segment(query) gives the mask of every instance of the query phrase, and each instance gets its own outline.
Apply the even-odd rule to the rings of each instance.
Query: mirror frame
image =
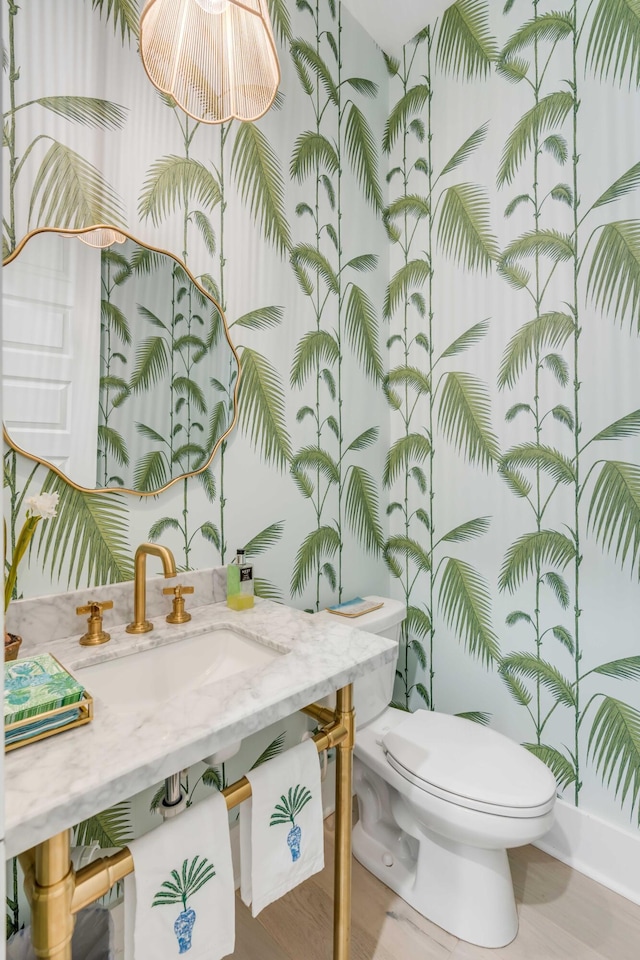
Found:
[[[233,393],[233,419],[227,430],[217,440],[206,462],[197,469],[173,478],[161,487],[152,491],[139,491],[124,487],[102,487],[88,488],[76,483],[55,465],[40,457],[21,448],[10,436],[3,421],[2,426],[4,442],[18,454],[51,470],[73,488],[83,493],[94,494],[114,493],[129,494],[140,497],[156,497],[174,484],[204,472],[211,464],[219,448],[237,424],[239,415],[238,394],[242,370],[240,358],[230,336],[226,315],[218,302],[193,275],[184,262],[176,255],[162,248],[153,246],[139,239],[121,227],[105,224],[96,224],[88,227],[75,228],[41,227],[32,230],[23,237],[12,252],[2,262],[3,269],[15,260],[32,237],[42,234],[53,234],[65,237],[74,237],[100,230],[108,230],[118,234],[144,248],[171,258],[186,274],[196,287],[217,309],[222,320],[225,336],[230,349],[237,363],[238,373]]]

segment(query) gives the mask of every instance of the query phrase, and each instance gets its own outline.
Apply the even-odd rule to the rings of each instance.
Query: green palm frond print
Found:
[[[249,204],[255,220],[259,222],[266,238],[284,255],[291,247],[289,228],[284,212],[284,187],[281,173],[278,168],[277,159],[266,139],[255,124],[241,124],[234,143],[232,158],[232,167],[241,195]]]
[[[38,554],[45,568],[49,568],[52,578],[66,578],[67,585],[77,589],[81,584],[92,585],[114,583],[131,579],[133,575],[132,551],[128,541],[128,518],[123,496],[111,494],[90,494],[74,489],[53,472],[49,472],[43,485],[43,492],[59,494],[57,524],[43,527],[38,544]]]
[[[440,710],[501,728],[551,769],[564,802],[607,816],[626,829],[640,827],[640,663],[635,626],[640,575],[640,100],[640,8],[638,0],[456,0],[392,54],[381,53],[342,0],[267,0],[283,78],[275,106],[256,123],[200,124],[155,89],[139,66],[140,0],[77,0],[72,31],[68,0],[0,0],[3,14],[3,255],[8,259],[32,228],[112,225],[141,238],[137,249],[117,243],[101,251],[100,296],[75,291],[82,323],[100,324],[100,358],[83,357],[96,389],[91,431],[98,489],[136,487],[148,496],[82,491],[8,447],[4,456],[6,543],[10,557],[34,492],[58,493],[58,516],[41,527],[21,565],[10,600],[131,580],[136,543],[149,539],[169,546],[181,571],[216,568],[242,547],[255,565],[257,597],[314,611],[359,595],[392,596],[405,604],[391,705],[401,710]],[[14,367],[11,350],[32,366],[67,357],[66,253],[77,241],[65,240],[32,304],[6,303],[3,413],[10,437],[26,410],[34,431],[65,421],[74,395],[64,387],[40,391]],[[279,755],[291,730],[282,726],[268,745],[247,745],[233,764],[199,765],[180,777],[190,804],[243,771]],[[285,783],[268,833],[294,853],[310,799],[305,786]],[[128,843],[132,830],[131,804],[123,802],[76,827],[77,843]],[[178,861],[159,902],[180,904],[209,865]],[[25,924],[13,868],[8,882],[8,931],[15,933]],[[160,249],[172,254],[166,282],[158,280]],[[5,268],[26,270],[22,252]],[[225,319],[234,348],[225,355]],[[62,462],[55,445],[48,463]]]
[[[138,37],[139,29],[139,0],[91,0],[94,9],[98,10],[101,16],[112,23],[115,32],[120,34],[122,42]]]
[[[599,0],[591,22],[586,49],[586,60],[591,70],[597,75],[620,83],[628,82],[640,87],[640,14],[635,3],[624,0]]]
[[[470,80],[487,75],[498,53],[497,46],[488,21],[488,6],[481,0],[458,0],[444,13],[437,48],[438,59],[444,69],[464,78]]]
[[[534,1],[533,15],[510,36],[499,57],[501,73],[509,83],[527,81],[533,102],[514,127],[505,146],[497,180],[498,188],[514,190],[504,216],[527,208],[530,226],[505,245],[499,270],[507,283],[527,297],[532,316],[511,338],[503,355],[497,388],[517,392],[517,402],[508,409],[506,421],[530,430],[530,436],[507,449],[500,460],[500,474],[512,493],[527,506],[536,528],[520,535],[505,551],[498,588],[517,597],[519,608],[507,614],[506,625],[532,642],[532,650],[509,653],[501,659],[499,671],[514,701],[529,714],[537,740],[525,745],[550,767],[560,787],[580,803],[583,765],[591,759],[606,784],[633,813],[638,796],[637,713],[632,707],[584,684],[587,675],[636,680],[632,665],[627,672],[622,664],[593,666],[595,652],[585,639],[587,597],[582,563],[587,535],[637,578],[640,531],[637,465],[607,457],[605,445],[638,435],[637,411],[621,415],[586,441],[583,432],[585,397],[583,339],[593,311],[602,323],[611,319],[637,333],[638,297],[638,221],[618,218],[618,203],[636,191],[639,183],[637,161],[584,203],[584,123],[580,89],[584,69],[601,78],[637,84],[638,16],[627,3],[598,3],[586,9],[574,1],[568,12],[545,11]],[[552,716],[563,707],[573,720],[572,740],[553,743],[545,732]],[[550,68],[554,62],[572,63],[571,80],[552,88]],[[550,527],[546,517],[555,516],[562,501],[564,521]],[[558,179],[548,194],[541,190],[542,177]],[[560,273],[565,278],[563,295],[552,281]],[[572,491],[572,510],[565,498]]]
[[[8,189],[7,212],[3,220],[3,257],[7,256],[16,246],[22,234],[39,225],[80,228],[98,223],[124,224],[122,202],[99,168],[67,144],[43,132],[28,143],[24,142],[23,128],[25,120],[41,109],[71,123],[100,130],[119,130],[127,120],[127,110],[120,105],[97,97],[58,94],[54,91],[33,100],[20,101],[20,66],[16,60],[16,44],[20,37],[20,7],[9,2],[7,32],[8,48],[4,69],[9,84],[8,109],[5,113],[3,148],[7,171],[6,184]]]
[[[275,809],[270,818],[270,825],[273,825],[290,822],[295,825],[295,819],[306,805],[312,798],[311,791],[306,787],[299,784],[294,787],[289,788],[288,793],[280,797],[280,802],[275,805]]]
[[[119,847],[124,845],[132,838],[130,801],[125,801],[81,823],[74,828],[74,844],[80,846],[97,842],[101,848]]]
[[[380,215],[383,207],[379,149],[366,114],[367,104],[378,96],[378,85],[370,79],[344,72],[342,6],[324,1],[303,8],[312,39],[295,39],[290,48],[296,76],[309,103],[309,125],[296,139],[290,163],[290,173],[302,190],[296,208],[299,236],[291,247],[290,265],[306,304],[307,328],[297,343],[289,380],[294,391],[305,391],[295,419],[305,426],[307,442],[292,451],[290,471],[292,480],[308,505],[314,527],[304,536],[295,560],[290,585],[293,596],[303,592],[310,583],[313,591],[309,609],[318,610],[334,590],[342,600],[349,533],[357,549],[376,556],[381,552],[383,540],[378,487],[372,474],[359,462],[359,452],[376,443],[380,430],[373,424],[354,436],[344,409],[347,372],[379,385],[383,377],[377,306],[366,288],[372,283],[367,276],[379,268],[379,257],[368,249],[355,247],[341,215],[342,198],[354,183],[362,203]]]
[[[391,575],[399,581],[407,609],[395,702],[408,708],[436,706],[436,666],[438,630],[448,626],[472,656],[489,665],[499,657],[499,640],[493,629],[488,584],[474,567],[459,557],[446,556],[442,547],[480,539],[489,529],[490,519],[462,520],[442,531],[434,506],[438,496],[438,466],[446,444],[454,449],[459,462],[492,470],[499,457],[498,440],[493,430],[488,384],[463,370],[451,369],[451,358],[463,358],[487,337],[489,322],[465,317],[458,325],[456,337],[447,329],[439,305],[442,288],[440,277],[448,262],[464,272],[487,274],[499,259],[499,249],[491,227],[491,212],[485,189],[467,180],[457,180],[481,151],[490,126],[486,123],[470,131],[461,143],[442,157],[434,140],[433,104],[439,79],[437,64],[461,81],[482,79],[489,71],[498,51],[488,27],[488,7],[482,3],[454,3],[437,27],[426,29],[404,48],[402,61],[393,65],[391,88],[395,93],[382,141],[389,160],[391,198],[384,217],[388,235],[396,252],[384,302],[384,316],[395,332],[388,342],[392,363],[383,383],[393,418],[395,435],[384,465],[383,481],[391,500],[388,510],[392,530],[382,553]]]
[[[210,880],[216,875],[215,866],[204,857],[195,856],[190,863],[188,859],[184,860],[180,871],[173,869],[171,873],[171,880],[164,881],[153,899],[152,906],[167,905],[181,903],[185,910],[189,899],[193,896]]]
[[[635,810],[638,824],[640,825],[640,807],[638,803],[640,796],[640,711],[614,698],[603,697],[593,722],[589,742],[589,750],[595,761],[596,766],[607,786],[612,785],[615,793],[623,805],[627,801],[632,810]]]

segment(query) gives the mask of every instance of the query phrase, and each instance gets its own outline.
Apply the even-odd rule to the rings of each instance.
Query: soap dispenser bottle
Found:
[[[233,610],[242,610],[251,608],[254,604],[253,566],[245,561],[245,554],[243,549],[238,549],[235,560],[227,566],[227,605]]]

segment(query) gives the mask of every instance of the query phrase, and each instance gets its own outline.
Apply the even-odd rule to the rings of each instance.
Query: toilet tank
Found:
[[[397,658],[354,682],[354,704],[356,712],[356,723],[361,726],[371,721],[387,707],[392,698]],[[334,624],[336,620],[343,621],[351,627],[389,638],[399,644],[401,625],[406,615],[406,607],[404,603],[394,599],[371,595],[363,598],[383,605],[379,608],[356,618],[342,618],[326,611],[320,611],[315,617],[329,618]],[[331,706],[336,702],[332,697]]]

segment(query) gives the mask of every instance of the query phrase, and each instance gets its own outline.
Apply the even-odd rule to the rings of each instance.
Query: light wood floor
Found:
[[[640,960],[640,907],[606,889],[531,846],[511,851],[510,857],[520,921],[519,934],[513,943],[497,951],[476,947],[460,941],[423,918],[355,861],[353,867],[352,960],[538,960]],[[324,871],[264,910],[254,921],[238,897],[236,917],[237,941],[233,960],[332,960],[332,940],[333,838],[330,820],[326,822],[326,865]]]
[[[509,851],[520,922],[519,934],[510,946],[497,950],[475,947],[457,939],[422,917],[354,860],[352,907],[352,960],[532,960],[640,960],[640,907],[621,897],[531,846]],[[255,921],[237,895],[236,912],[236,949],[232,960],[332,960],[333,856],[332,817],[325,822],[325,870],[264,910]],[[113,910],[116,932],[116,960],[122,960],[122,905]]]

